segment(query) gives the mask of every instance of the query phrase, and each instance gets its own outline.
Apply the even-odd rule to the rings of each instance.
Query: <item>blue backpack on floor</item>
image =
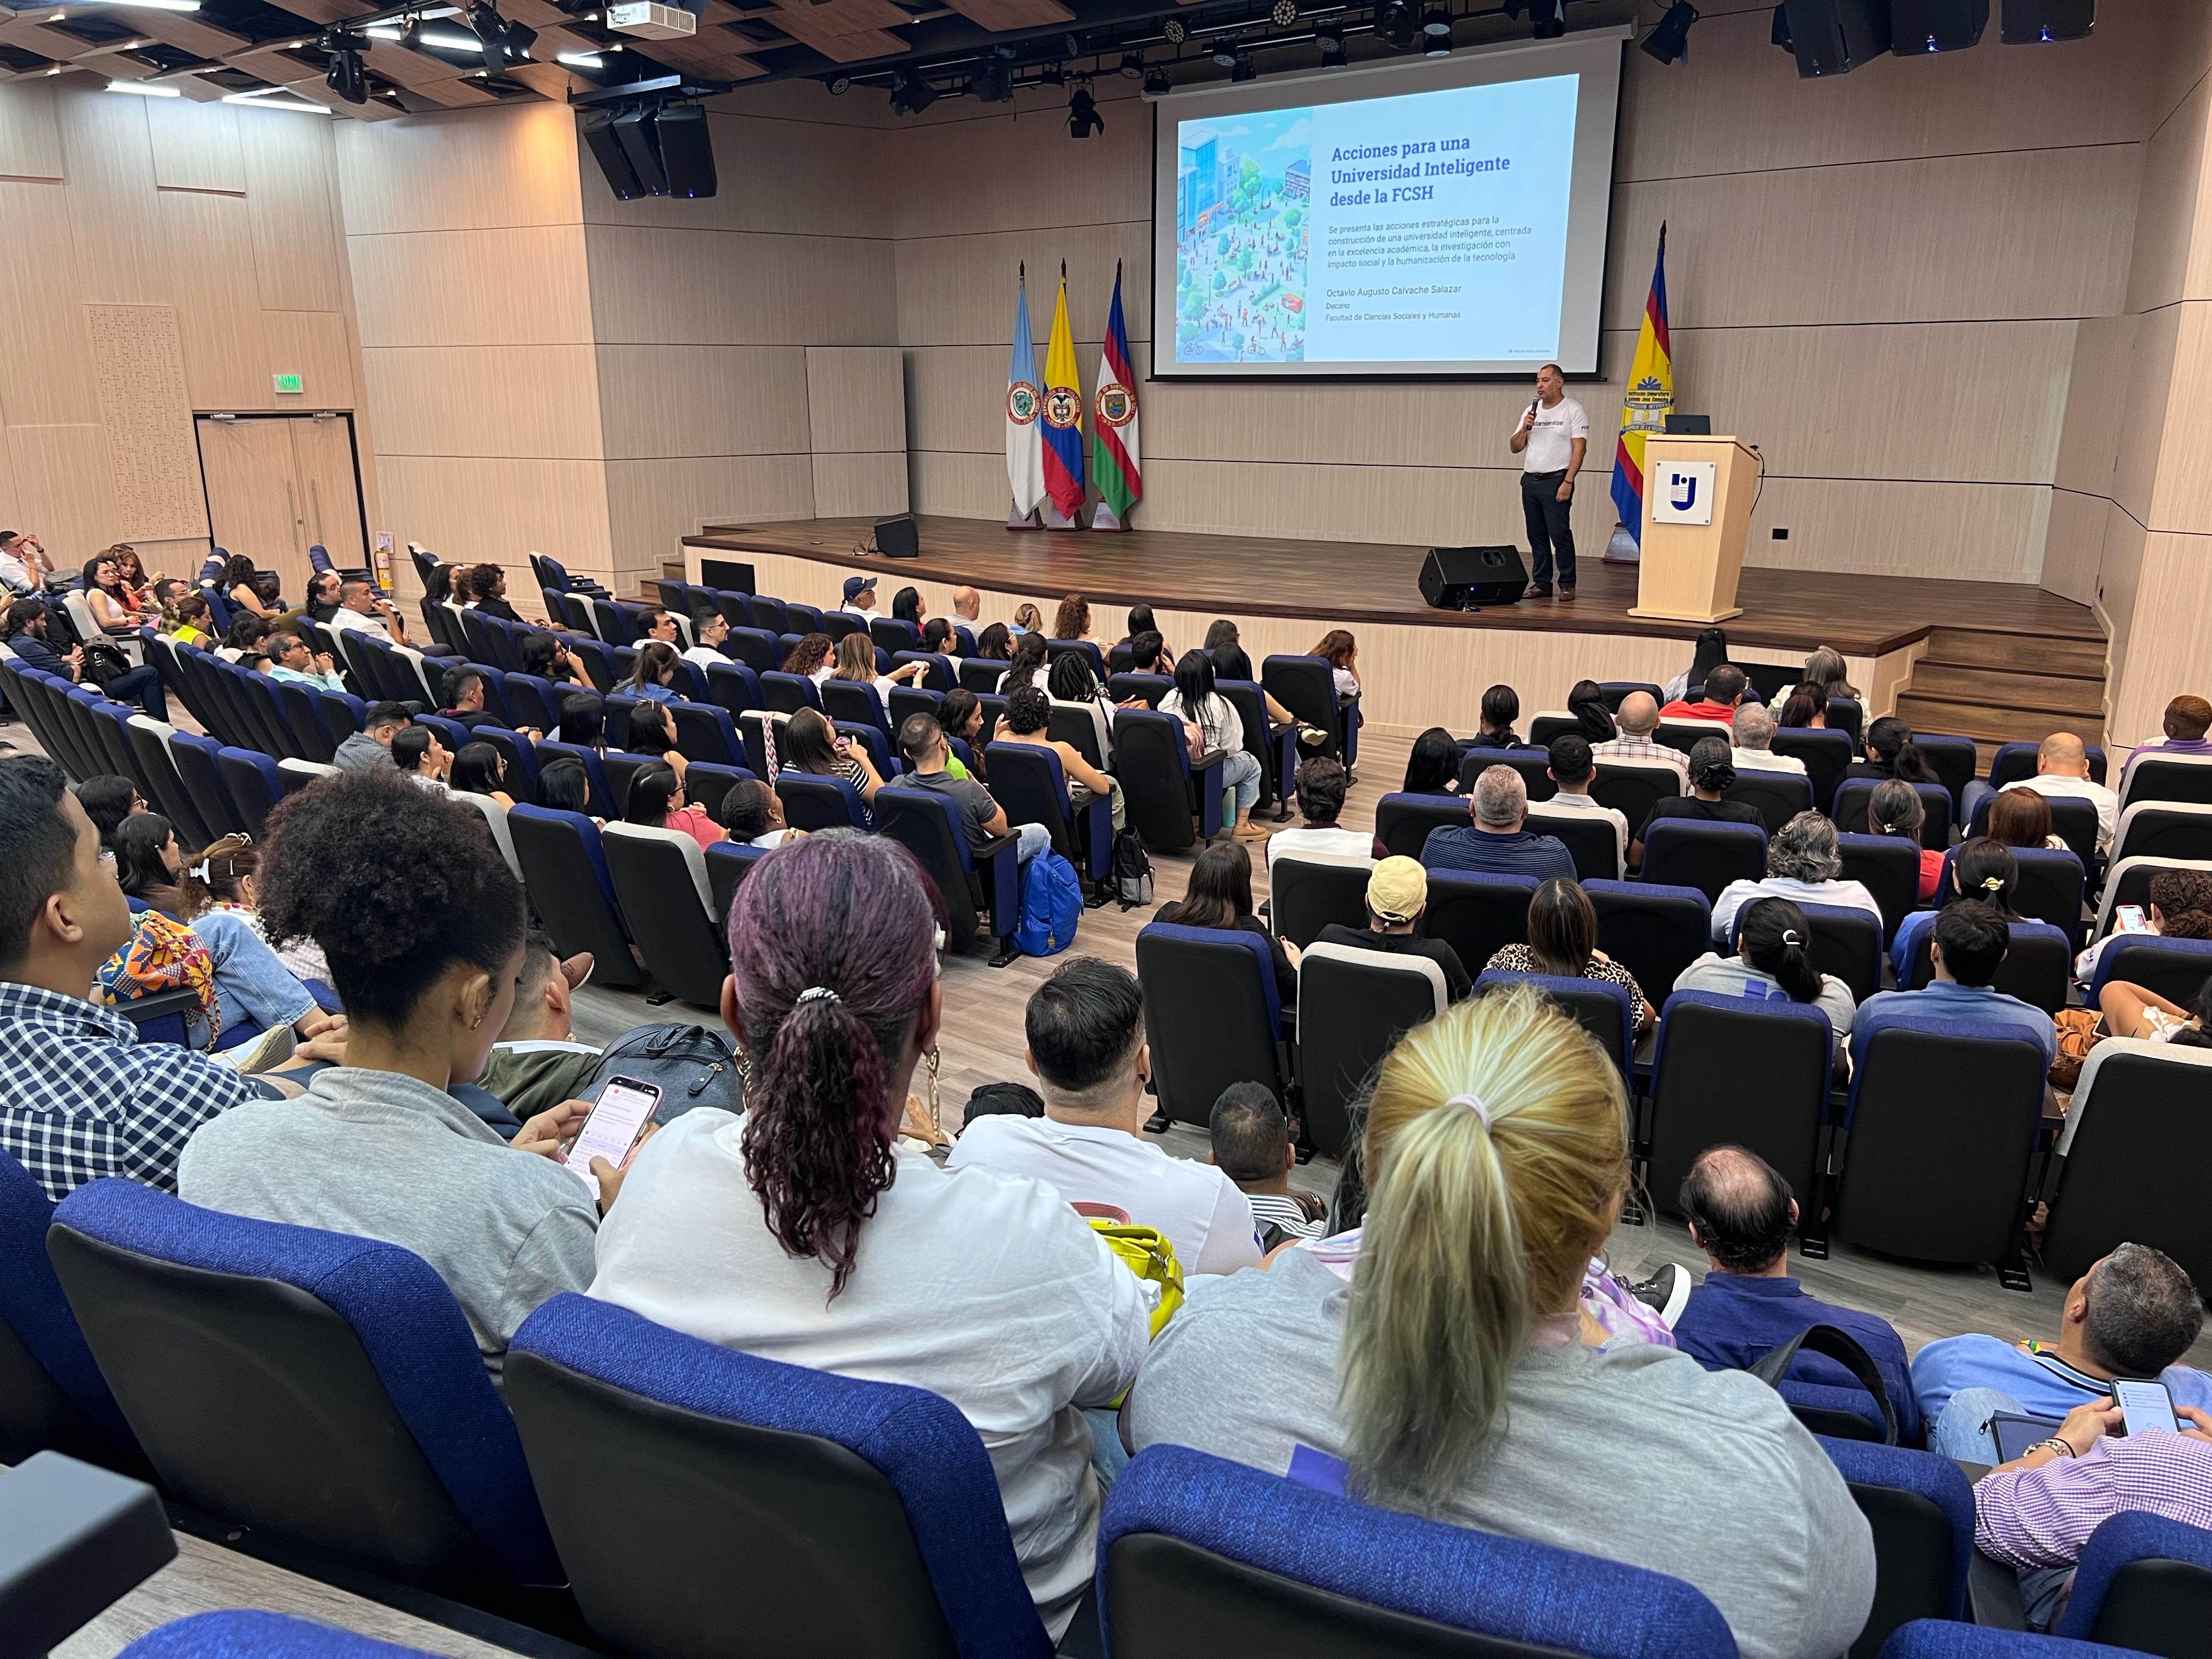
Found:
[[[1048,849],[1039,853],[1022,872],[1020,921],[1012,935],[1012,943],[1027,956],[1042,957],[1063,951],[1073,942],[1084,907],[1081,888],[1075,870],[1066,858]]]

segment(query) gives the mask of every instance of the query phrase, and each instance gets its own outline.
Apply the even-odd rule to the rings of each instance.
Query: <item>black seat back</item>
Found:
[[[1724,794],[1725,799],[1749,804],[1759,813],[1761,824],[1771,836],[1778,831],[1793,817],[1813,807],[1812,788],[1808,777],[1785,771],[1753,768],[1737,771],[1736,781]]]
[[[1869,832],[1869,815],[1871,799],[1881,781],[1867,778],[1846,779],[1838,787],[1831,814],[1840,833],[1865,834]],[[1953,819],[1952,797],[1942,784],[1917,783],[1912,786],[1921,800],[1925,814],[1920,833],[1920,845],[1926,849],[1940,851],[1948,846]]]
[[[1005,811],[1011,824],[1041,823],[1050,832],[1054,850],[1073,862],[1077,856],[1073,825],[1069,822],[1063,774],[1054,753],[1038,745],[1002,741],[988,745],[985,752],[989,771],[988,790]]]
[[[1481,875],[1456,872],[1431,872],[1427,879],[1428,906],[1420,930],[1425,936],[1449,943],[1470,976],[1480,975],[1498,950],[1507,944],[1527,942],[1527,912],[1539,883],[1530,877]]]
[[[2070,941],[2037,925],[2011,924],[2010,944],[1993,980],[1993,988],[2053,1013],[2066,1006],[2073,954]],[[1930,945],[1935,929],[1924,927],[1916,939],[1905,989],[1924,989],[1935,978]]]
[[[1267,870],[1271,926],[1277,937],[1303,948],[1311,944],[1323,927],[1334,922],[1360,929],[1366,925],[1365,892],[1372,866],[1364,863],[1331,861],[1287,852],[1272,860]]]
[[[1191,774],[1180,720],[1155,712],[1127,710],[1116,721],[1116,770],[1123,786],[1127,823],[1150,849],[1160,852],[1182,852],[1197,842],[1191,799]],[[1209,770],[1203,775],[1210,787],[1218,788],[1218,772]]]
[[[1657,884],[1696,887],[1714,903],[1731,881],[1757,881],[1765,873],[1765,832],[1758,825],[1664,817],[1648,826],[1644,833],[1643,878]]]
[[[1474,745],[1463,750],[1458,781],[1462,795],[1471,793],[1476,779],[1491,766],[1502,765],[1519,774],[1522,780],[1531,805],[1553,797],[1559,787],[1550,774],[1548,753],[1544,750],[1530,748],[1503,749]]]
[[[563,957],[585,951],[593,953],[595,981],[623,988],[641,983],[643,975],[632,959],[629,940],[603,858],[594,860],[584,835],[596,830],[585,815],[557,812],[520,805],[508,812],[508,829],[532,903]]]
[[[660,990],[698,1008],[717,1008],[728,964],[726,944],[692,874],[690,857],[697,845],[680,832],[610,824],[602,842],[622,911]]]
[[[1650,1137],[1646,1182],[1652,1203],[1672,1212],[1683,1180],[1697,1156],[1715,1145],[1740,1144],[1761,1156],[1787,1179],[1804,1215],[1815,1215],[1820,1142],[1832,1066],[1832,1036],[1824,1018],[1811,1018],[1796,1005],[1698,992],[1678,992],[1666,1000],[1650,1085]],[[1728,1078],[1758,1078],[1757,1089],[1725,1086]]]
[[[1672,767],[1656,762],[1632,763],[1599,759],[1589,793],[1601,805],[1623,812],[1632,835],[1642,826],[1656,802],[1683,793],[1681,777]]]
[[[1355,1106],[1369,1092],[1376,1067],[1403,1034],[1440,1012],[1445,998],[1430,975],[1435,966],[1424,959],[1342,946],[1322,945],[1308,951],[1300,967],[1298,1036],[1304,1128],[1316,1150],[1325,1156],[1340,1155],[1352,1135]]]
[[[1855,1003],[1881,990],[1882,925],[1880,920],[1855,907],[1807,903],[1800,907],[1813,928],[1810,952],[1818,970],[1842,980],[1850,988]],[[1742,910],[1736,912],[1739,934]]]
[[[1622,848],[1615,826],[1611,818],[1583,810],[1543,810],[1540,805],[1528,812],[1524,826],[1530,833],[1556,838],[1565,845],[1573,860],[1578,879],[1618,879],[1622,874]]]
[[[1437,828],[1467,828],[1471,823],[1469,803],[1464,797],[1398,793],[1383,796],[1376,808],[1376,833],[1389,854],[1419,859],[1430,833]]]
[[[1842,866],[1839,878],[1859,881],[1869,889],[1882,912],[1885,941],[1893,940],[1904,917],[1917,907],[1921,848],[1907,838],[1842,834],[1838,838]]]
[[[1805,763],[1816,810],[1830,811],[1835,792],[1857,753],[1850,734],[1838,730],[1806,727],[1778,729],[1771,746],[1774,753],[1800,759]]]
[[[2056,1273],[2077,1277],[2122,1241],[2136,1241],[2166,1251],[2201,1285],[2212,1272],[2212,1207],[2203,1203],[2202,1159],[2212,1127],[2212,1067],[2180,1054],[2136,1051],[2133,1048],[2091,1052],[2096,1070],[2085,1072],[2070,1111],[2070,1143],[2063,1160],[2043,1249],[2045,1262]]]
[[[1711,948],[1711,903],[1695,889],[1668,887],[1640,881],[1584,882],[1584,889],[1598,915],[1600,947],[1633,975],[1655,1008],[1662,1001],[1683,970]]]
[[[1258,935],[1237,930],[1188,928],[1153,923],[1140,931],[1135,951],[1159,1108],[1176,1121],[1203,1127],[1221,1092],[1234,1082],[1260,1082],[1284,1098],[1288,1080],[1283,1070],[1272,972]]]
[[[962,832],[949,814],[950,799],[929,791],[888,787],[878,792],[872,808],[878,830],[908,848],[935,882],[947,909],[947,933],[953,948],[964,951],[973,947],[980,933],[976,884],[962,856],[962,846],[954,837]]]
[[[1328,733],[1328,753],[1342,758],[1344,731],[1331,665],[1323,659],[1310,656],[1270,655],[1263,660],[1261,683],[1267,695],[1272,696],[1299,721]]]

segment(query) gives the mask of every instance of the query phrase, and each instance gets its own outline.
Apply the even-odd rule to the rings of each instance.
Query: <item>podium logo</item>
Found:
[[[1678,473],[1672,476],[1671,481],[1670,504],[1678,512],[1687,513],[1694,507],[1698,492],[1698,481],[1694,475]]]

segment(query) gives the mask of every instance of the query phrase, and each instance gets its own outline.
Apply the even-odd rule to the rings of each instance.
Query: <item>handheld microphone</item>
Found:
[[[1532,425],[1539,406],[1540,399],[1532,399],[1528,413],[1525,418]]]

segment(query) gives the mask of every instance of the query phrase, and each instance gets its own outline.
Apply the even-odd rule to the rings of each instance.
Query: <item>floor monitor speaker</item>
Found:
[[[1522,598],[1528,582],[1522,555],[1514,545],[1431,548],[1419,573],[1419,586],[1425,604],[1437,609],[1463,610],[1477,605],[1510,604]]]
[[[1988,19],[1989,0],[1891,0],[1892,51],[1894,55],[1909,56],[1973,46],[1980,40]]]
[[[918,528],[911,514],[877,520],[874,528],[875,550],[883,556],[896,559],[911,559],[919,556]]]
[[[2027,44],[2085,38],[2093,31],[2096,0],[2002,0],[2001,40],[2005,44]]]
[[[682,105],[663,108],[655,123],[656,137],[666,177],[669,196],[703,199],[716,195],[717,176],[707,113],[701,105]]]
[[[1783,0],[1788,34],[1802,78],[1845,73],[1891,50],[1891,0]]]

